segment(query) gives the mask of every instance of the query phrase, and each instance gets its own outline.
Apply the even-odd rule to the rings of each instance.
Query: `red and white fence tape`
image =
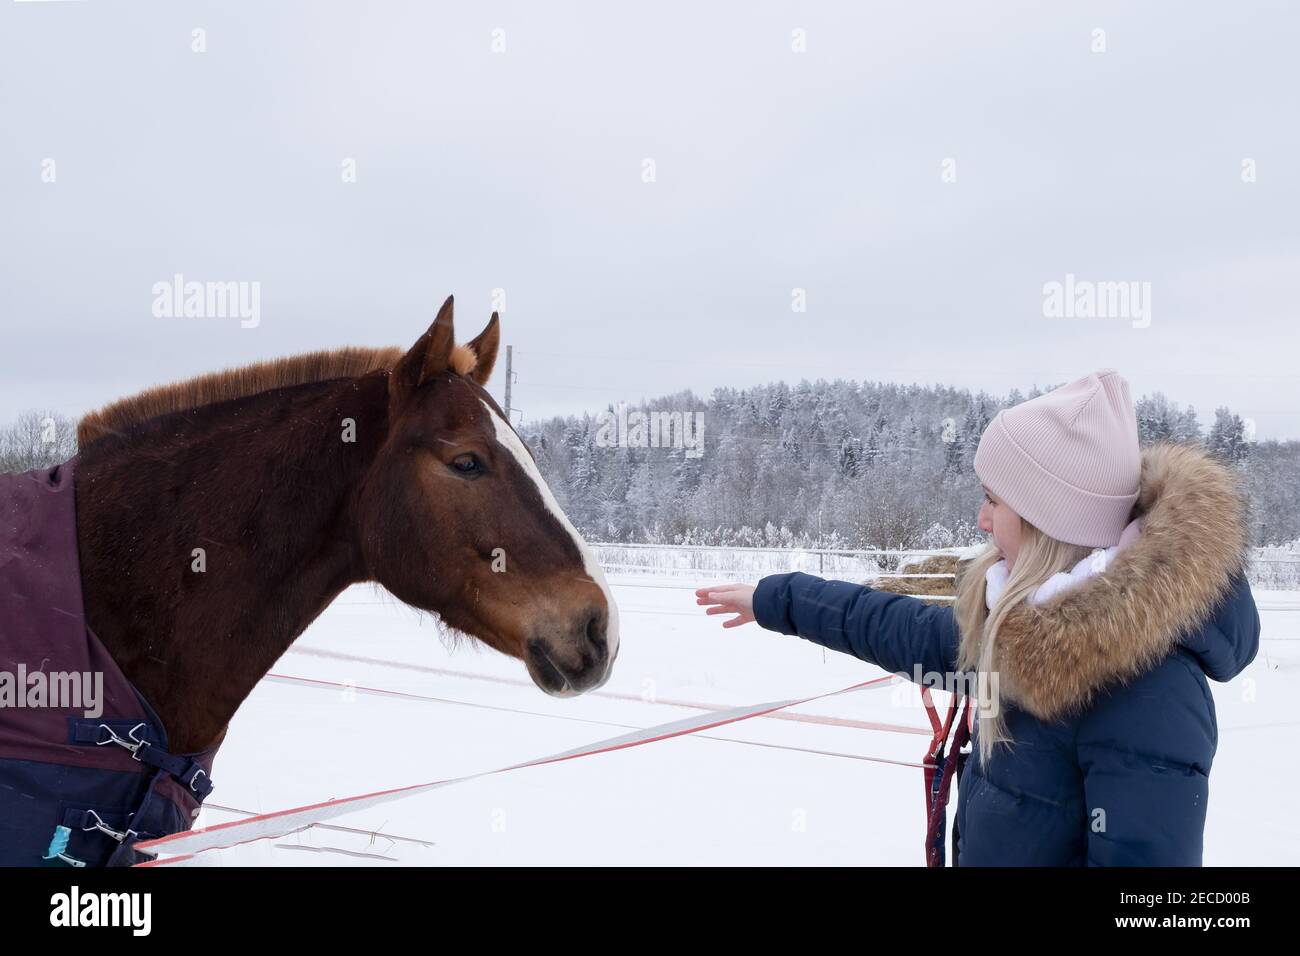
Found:
[[[301,648],[294,646],[287,653],[327,659],[478,681],[482,681],[534,690],[536,685],[529,680],[416,664],[314,648]],[[934,731],[930,728],[810,714],[777,712],[763,715],[767,719],[918,735],[930,737]],[[655,697],[601,690],[584,693],[584,698],[615,700],[715,712],[725,709],[709,704],[672,697]],[[267,675],[266,680],[299,680],[307,683],[310,679],[272,673]],[[542,715],[510,708],[475,704],[482,708]],[[431,700],[440,699],[394,691],[392,695]],[[467,702],[450,699],[441,699],[443,703],[462,704]],[[337,684],[340,688],[357,687],[351,684]],[[323,685],[331,682],[319,681]]]
[[[336,799],[264,814],[180,833],[136,844],[134,848],[145,854],[190,856],[208,850],[226,848],[254,841],[279,837],[308,828],[329,819],[456,784],[512,771],[606,753],[691,734],[767,714],[790,707],[866,689],[877,689],[888,686],[898,678],[891,674],[820,695],[728,709],[674,721],[595,742],[582,747],[521,763],[468,775]],[[148,866],[167,861],[139,864]]]

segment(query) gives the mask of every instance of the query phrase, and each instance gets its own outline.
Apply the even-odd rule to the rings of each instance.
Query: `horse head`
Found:
[[[358,539],[368,575],[406,603],[438,614],[446,624],[524,662],[535,684],[550,695],[567,697],[601,686],[608,678],[619,648],[617,607],[594,555],[558,505],[528,448],[484,387],[496,362],[500,333],[497,313],[471,343],[455,345],[452,298],[448,297],[431,326],[388,373],[388,433],[362,483],[358,498]]]

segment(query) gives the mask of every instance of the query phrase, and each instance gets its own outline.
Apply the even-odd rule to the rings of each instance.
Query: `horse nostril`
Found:
[[[607,615],[605,609],[598,607],[593,607],[589,612],[585,630],[587,640],[595,650],[598,656],[602,658],[606,655],[608,650],[606,636]]]

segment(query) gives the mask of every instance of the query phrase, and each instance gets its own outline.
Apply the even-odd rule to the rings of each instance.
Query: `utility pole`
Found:
[[[504,399],[504,409],[507,422],[511,421],[511,385],[513,376],[512,369],[512,346],[507,344],[506,351],[506,369]]]

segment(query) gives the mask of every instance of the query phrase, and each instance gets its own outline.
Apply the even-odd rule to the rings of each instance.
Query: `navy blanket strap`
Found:
[[[210,777],[215,748],[200,754],[171,754],[162,721],[113,660],[85,621],[76,530],[74,459],[53,468],[17,474],[0,474],[0,866],[77,866],[130,865],[150,859],[132,848],[137,842],[189,829],[212,785]]]

